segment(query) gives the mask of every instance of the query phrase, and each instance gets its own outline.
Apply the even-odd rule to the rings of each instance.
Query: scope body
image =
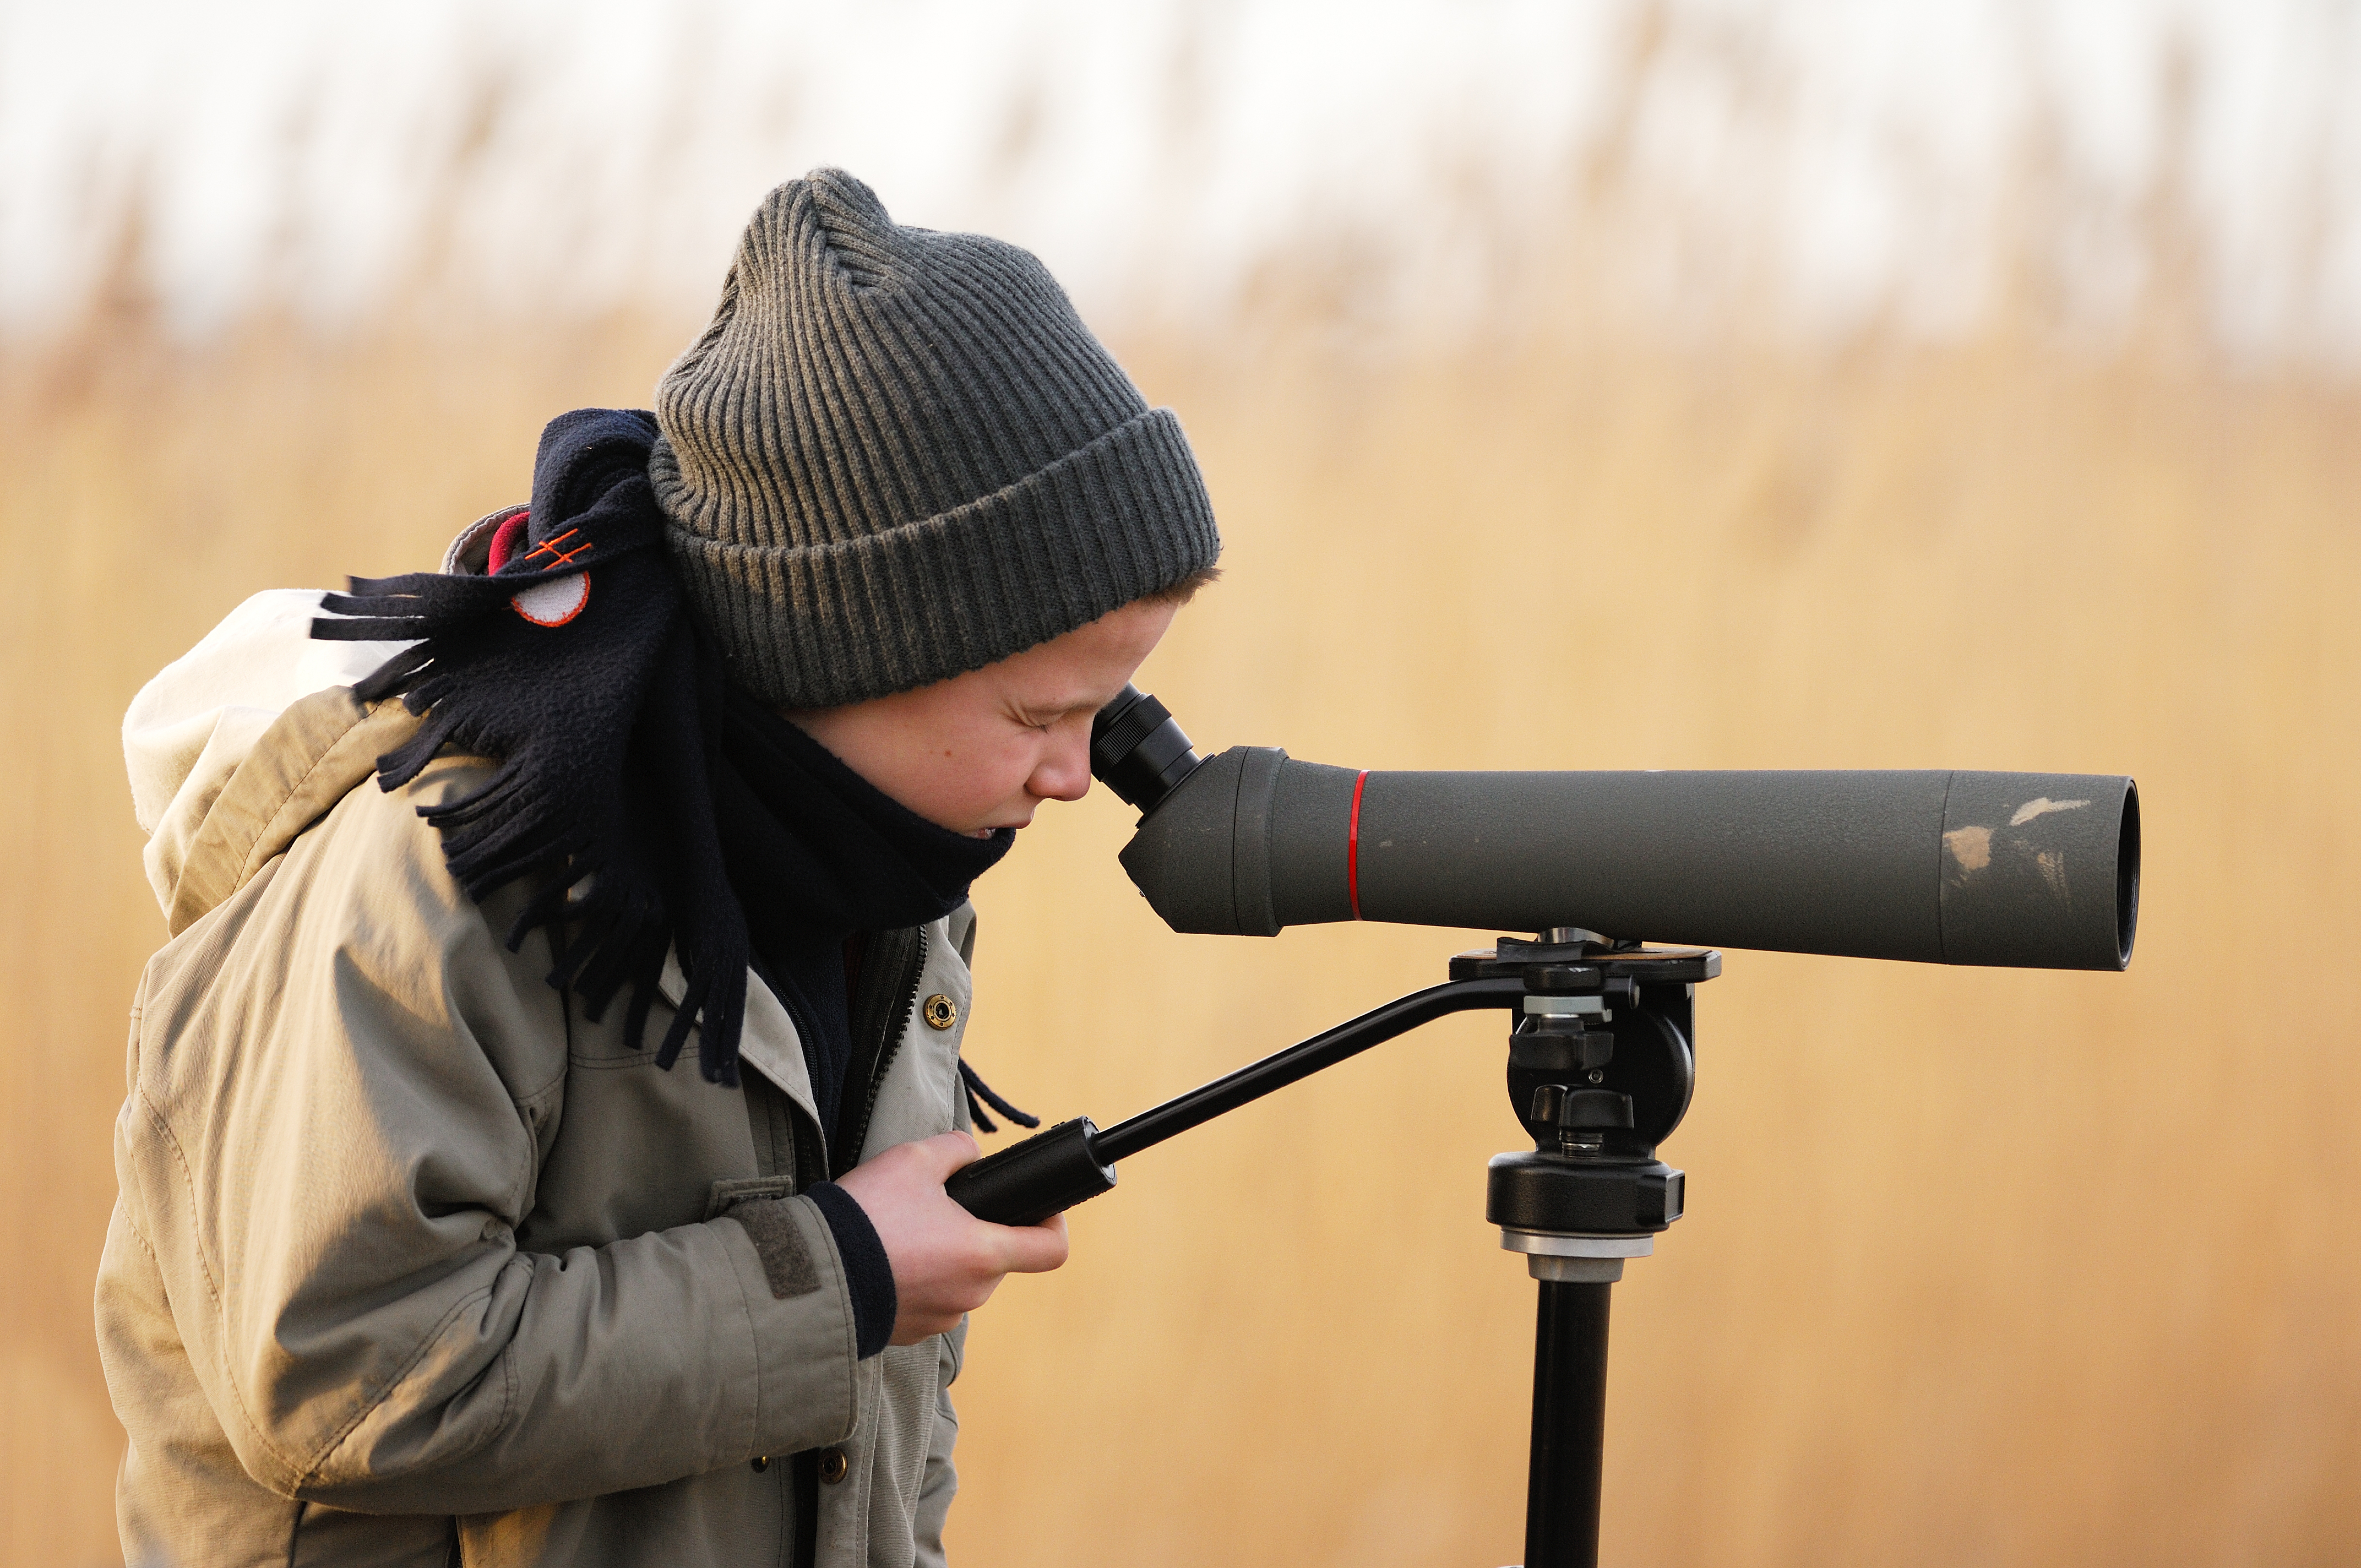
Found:
[[[1956,964],[2120,970],[2129,963],[2136,918],[2140,834],[2136,784],[2125,776],[1937,771],[1367,772],[1299,762],[1279,749],[1238,747],[1201,762],[1159,704],[1155,729],[1138,738],[1154,768],[1100,753],[1100,772],[1146,813],[1120,861],[1158,913],[1177,931],[1272,936],[1286,926],[1359,919],[1513,932],[1575,925],[1613,938]]]

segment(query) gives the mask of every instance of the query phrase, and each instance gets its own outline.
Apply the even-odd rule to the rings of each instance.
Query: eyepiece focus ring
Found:
[[[1187,736],[1160,702],[1128,685],[1121,694],[1098,713],[1093,721],[1091,751],[1093,774],[1146,817],[1202,762]]]

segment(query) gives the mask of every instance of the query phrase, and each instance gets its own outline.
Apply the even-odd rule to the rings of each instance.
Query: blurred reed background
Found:
[[[0,839],[0,1557],[23,1565],[111,1562],[115,1426],[90,1340],[88,1294],[107,1214],[125,1003],[161,926],[140,874],[115,734],[130,694],[248,592],[425,565],[457,525],[524,492],[539,424],[582,403],[637,403],[704,315],[736,225],[769,181],[829,158],[872,178],[905,220],[992,228],[1040,247],[1156,400],[1178,407],[1207,468],[1228,569],[1143,674],[1205,747],[1251,741],[1362,766],[1960,766],[2132,772],[2145,797],[2147,876],[2139,954],[2128,976],[1956,971],[1735,952],[1703,997],[1697,1108],[1665,1152],[1690,1173],[1692,1212],[1617,1292],[1605,1555],[1621,1564],[2334,1564],[2361,1553],[2361,1242],[2354,814],[2361,489],[2349,9],[1795,5],[1601,5],[1570,30],[1544,6],[1151,5],[1123,25],[1053,6],[886,5],[867,22],[720,6],[627,23],[619,8],[442,8],[399,26],[258,8],[185,58],[165,11],[7,14],[0,93],[0,711],[16,796]],[[1481,1222],[1483,1160],[1516,1142],[1489,1015],[1437,1025],[1133,1162],[1117,1194],[1076,1214],[1070,1267],[1011,1284],[975,1322],[953,1552],[963,1564],[1502,1563],[1520,1542],[1532,1287]],[[1115,1118],[1440,974],[1479,934],[1320,927],[1263,942],[1171,936],[1114,865],[1129,814],[1099,794],[1044,818],[984,884],[973,1060],[1021,1104]],[[897,140],[875,128],[916,102],[854,90],[904,71],[960,91]],[[640,78],[527,45],[627,25]],[[242,115],[259,139],[188,151]]]

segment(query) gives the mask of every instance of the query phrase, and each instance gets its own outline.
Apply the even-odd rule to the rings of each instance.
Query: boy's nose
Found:
[[[1075,801],[1086,795],[1091,783],[1088,724],[1070,731],[1067,726],[1059,727],[1028,784],[1032,794],[1039,798]]]

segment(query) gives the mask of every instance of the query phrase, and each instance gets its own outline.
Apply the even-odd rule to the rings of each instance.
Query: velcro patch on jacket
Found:
[[[774,1299],[788,1299],[818,1290],[821,1280],[800,1230],[784,1199],[774,1197],[741,1201],[730,1208],[726,1216],[738,1222],[753,1244]]]

